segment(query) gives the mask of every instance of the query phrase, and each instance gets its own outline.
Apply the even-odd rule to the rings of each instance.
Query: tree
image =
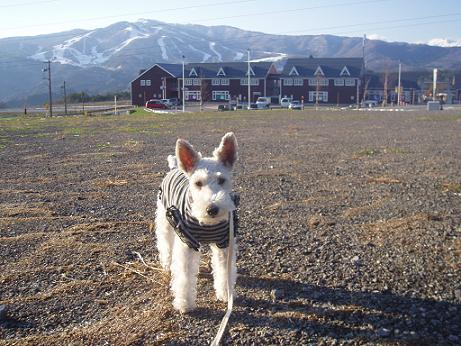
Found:
[[[202,78],[200,80],[200,111],[204,110],[203,109],[203,104],[211,99],[211,90],[209,85],[209,81]]]

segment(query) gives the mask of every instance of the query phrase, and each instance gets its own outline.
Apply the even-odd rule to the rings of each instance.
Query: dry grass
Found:
[[[370,177],[368,180],[369,183],[386,184],[400,184],[401,182],[400,180],[393,178],[391,178],[386,176],[382,176],[380,177]]]

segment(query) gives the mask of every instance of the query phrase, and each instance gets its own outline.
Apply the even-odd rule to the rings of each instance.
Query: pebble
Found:
[[[285,292],[281,289],[273,289],[271,292],[271,298],[273,302],[278,301],[284,298],[285,294]]]
[[[381,337],[388,337],[391,333],[391,331],[389,329],[385,328],[380,328],[378,331],[378,335]]]
[[[454,343],[458,342],[459,341],[459,337],[455,335],[450,335],[448,338],[448,340]]]
[[[454,292],[455,296],[458,301],[461,301],[461,289],[456,289]]]
[[[0,322],[2,322],[6,321],[7,317],[7,306],[5,305],[0,305]]]
[[[355,256],[351,259],[351,263],[355,265],[355,266],[359,266],[361,265],[361,261],[359,257],[360,256]]]

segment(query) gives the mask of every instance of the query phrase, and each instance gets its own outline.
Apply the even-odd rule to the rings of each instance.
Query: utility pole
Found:
[[[51,61],[49,60],[44,63],[48,66],[41,70],[44,72],[48,72],[48,78],[49,100],[49,105],[50,117],[52,117],[53,113],[52,101],[52,97],[51,76]]]
[[[401,100],[401,64],[399,61],[399,65],[398,80],[398,93],[397,97],[398,97],[397,101],[397,105],[400,106]]]
[[[436,100],[437,84],[438,74],[438,70],[436,67],[433,71],[433,93],[432,100],[434,101]]]
[[[316,110],[318,110],[319,102],[320,85],[320,78],[318,73],[316,76]]]
[[[117,95],[114,95],[114,114],[117,115]]]
[[[81,96],[82,100],[82,112],[84,116],[85,114],[85,94],[82,90]]]
[[[251,108],[251,78],[250,73],[251,69],[250,64],[250,49],[247,49],[248,59],[247,77],[248,89],[248,110],[252,109]]]
[[[66,115],[68,115],[67,104],[67,100],[66,85],[66,81],[64,81],[63,84],[62,89],[63,87],[64,98],[65,114]]]
[[[182,100],[183,98],[182,107],[182,111],[184,114],[185,110],[185,57],[183,54],[182,59]]]
[[[387,68],[385,74],[384,79],[384,83],[383,100],[383,105],[384,107],[387,106],[388,94],[388,73]]]
[[[362,55],[363,63],[362,61],[363,76],[364,88],[363,93],[363,97],[362,99],[363,103],[366,99],[367,95],[367,85],[368,87],[367,80],[366,61],[365,52],[366,38],[366,34],[364,34],[362,42]]]

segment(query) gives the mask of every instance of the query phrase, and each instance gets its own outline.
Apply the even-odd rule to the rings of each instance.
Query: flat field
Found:
[[[206,247],[201,268],[197,310],[184,316],[172,310],[167,275],[159,268],[153,228],[156,190],[167,169],[166,155],[173,154],[176,137],[188,138],[204,155],[209,155],[225,132],[235,131],[240,147],[240,159],[235,168],[235,189],[241,194],[237,295],[234,311],[223,344],[241,345],[282,344],[461,344],[461,112],[451,111],[436,113],[414,112],[296,111],[268,111],[162,115],[140,112],[127,116],[42,118],[38,117],[0,116],[0,303],[7,311],[0,319],[0,344],[14,345],[133,345],[148,344],[201,345],[210,343],[227,306],[215,301]]]

